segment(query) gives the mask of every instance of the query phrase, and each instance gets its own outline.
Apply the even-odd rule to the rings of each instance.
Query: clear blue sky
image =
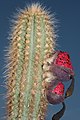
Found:
[[[58,25],[58,33],[57,33],[59,37],[58,36],[57,42],[58,46],[57,49],[58,49],[69,52],[74,67],[75,73],[75,81],[76,79],[75,85],[75,89],[73,94],[71,98],[66,99],[66,104],[67,106],[66,111],[64,115],[61,119],[62,120],[79,120],[80,118],[79,114],[80,114],[80,77],[80,40],[80,0],[38,0],[42,5],[42,2],[45,7],[46,5],[46,8],[50,8],[52,13],[55,13],[56,20],[57,18],[59,22]],[[4,60],[4,54],[5,54],[4,50],[6,46],[7,46],[9,42],[7,38],[8,37],[8,33],[10,29],[10,20],[8,19],[11,19],[13,15],[13,13],[16,13],[16,9],[19,8],[24,8],[27,4],[31,4],[33,2],[37,2],[37,0],[1,0],[0,3],[0,84],[3,84],[3,74],[2,76],[3,70],[4,65],[5,67]],[[54,106],[50,105],[49,104],[46,120],[51,120],[51,115],[52,117],[53,112],[57,112],[61,106],[61,105]],[[0,119],[2,115],[5,114],[5,108],[1,108],[1,107],[5,107],[5,95],[3,99],[1,95],[0,98]],[[5,93],[5,88],[1,87],[0,88],[0,93]]]

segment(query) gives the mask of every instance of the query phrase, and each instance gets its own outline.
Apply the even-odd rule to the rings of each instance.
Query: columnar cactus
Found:
[[[11,41],[8,53],[8,60],[7,79],[7,120],[44,120],[47,106],[48,103],[44,94],[45,88],[45,83],[43,77],[44,71],[42,68],[42,66],[45,61],[50,54],[51,53],[54,51],[55,45],[55,38],[54,25],[51,17],[46,10],[45,10],[38,4],[32,4],[32,6],[30,6],[25,9],[19,13],[15,22],[13,26],[10,38]]]

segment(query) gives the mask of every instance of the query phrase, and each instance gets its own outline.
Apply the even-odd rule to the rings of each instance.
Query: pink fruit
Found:
[[[58,104],[64,101],[64,86],[62,82],[56,81],[51,81],[53,82],[49,83],[49,85],[46,91],[46,94],[48,102],[52,104]]]
[[[53,60],[53,61],[50,66],[51,66],[50,69],[50,71],[54,74],[52,75],[57,76],[57,79],[62,81],[66,81],[71,79],[71,76],[74,76],[74,73],[71,61],[70,62],[70,57],[68,53],[67,52],[57,51],[56,51],[54,55],[53,53],[53,57],[55,55],[54,59]]]

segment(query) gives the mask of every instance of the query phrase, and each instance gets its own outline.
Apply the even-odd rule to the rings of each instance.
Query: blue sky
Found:
[[[13,14],[16,13],[16,9],[19,8],[24,8],[27,4],[31,4],[33,2],[39,2],[45,6],[46,6],[47,9],[50,8],[51,12],[55,14],[55,17],[58,21],[58,31],[57,33],[59,37],[57,39],[57,43],[58,45],[56,49],[58,49],[69,52],[74,67],[75,73],[75,89],[73,95],[65,101],[67,107],[64,116],[60,119],[63,120],[75,120],[75,119],[79,120],[80,108],[80,91],[79,93],[80,85],[80,48],[80,0],[43,0],[7,0],[4,0],[0,1],[0,85],[3,84],[3,69],[5,65],[4,58],[5,53],[4,50],[7,45],[8,47],[9,41],[7,38],[10,30],[10,23],[11,25],[10,19],[12,19]],[[61,105],[53,106],[55,105],[49,105],[47,115],[46,120],[51,120],[51,115],[52,117],[53,112],[57,112],[61,107]],[[5,95],[4,97],[0,96],[0,117],[5,114],[5,108],[1,108],[1,107],[5,107]],[[6,89],[4,87],[0,87],[0,94],[3,93],[5,93]]]

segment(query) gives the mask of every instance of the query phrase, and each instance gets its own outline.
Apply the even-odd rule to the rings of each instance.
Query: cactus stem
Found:
[[[32,5],[23,10],[19,13],[12,29],[12,33],[10,36],[11,41],[7,56],[8,60],[8,64],[6,66],[7,70],[6,71],[6,78],[7,82],[6,83],[8,91],[7,94],[7,120],[44,120],[45,118],[46,111],[48,102],[44,94],[45,88],[45,77],[43,81],[43,79],[44,73],[45,75],[45,70],[41,69],[43,64],[49,56],[54,50],[55,46],[55,38],[54,27],[51,20],[53,20],[45,9],[40,6],[42,5],[36,4],[32,4]]]

